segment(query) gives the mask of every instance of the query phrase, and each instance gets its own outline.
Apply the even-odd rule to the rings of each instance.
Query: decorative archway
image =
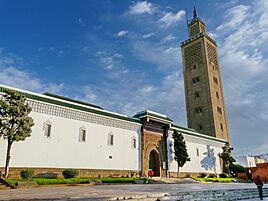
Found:
[[[149,169],[153,170],[154,172],[154,176],[160,176],[160,162],[159,153],[158,155],[157,151],[153,150],[150,152],[149,159]]]

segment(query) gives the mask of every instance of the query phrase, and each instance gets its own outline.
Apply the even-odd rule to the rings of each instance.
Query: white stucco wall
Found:
[[[57,168],[105,169],[122,170],[141,170],[141,124],[135,119],[119,114],[60,99],[13,88],[15,90],[30,94],[34,98],[28,102],[33,109],[30,115],[34,120],[35,124],[32,129],[32,136],[21,142],[14,142],[11,152],[11,156],[10,167]],[[179,171],[186,172],[194,172],[221,173],[218,154],[221,152],[225,142],[222,140],[207,136],[183,128],[177,130],[183,133],[191,161],[186,163]],[[6,141],[0,138],[0,167],[4,167],[6,154]],[[173,160],[172,147],[169,149],[169,171],[177,172],[177,162]],[[46,121],[51,123],[52,127],[51,132],[51,137],[45,136],[43,128]],[[86,142],[79,142],[79,129],[82,127],[86,129]],[[108,136],[111,132],[114,136],[114,146],[108,146]],[[137,142],[137,146],[134,150],[131,144],[131,139],[135,137]],[[168,143],[173,142],[171,130],[168,137]],[[199,156],[196,153],[198,148]]]
[[[235,163],[236,163],[244,167],[256,167],[255,159],[254,157],[246,156],[238,156],[234,157],[236,161]]]
[[[140,150],[140,126],[138,123],[126,122],[134,125],[138,130],[130,130],[86,122],[72,119],[49,115],[43,113],[31,112],[30,116],[34,119],[35,124],[32,129],[32,136],[21,142],[14,142],[12,149],[10,167],[33,167],[66,168],[106,169],[131,170],[139,170],[140,158],[139,152]],[[4,167],[5,158],[6,142],[0,139],[0,166]],[[48,120],[52,123],[51,137],[48,138],[44,135],[43,124]],[[79,128],[83,126],[86,128],[86,142],[79,142]],[[108,135],[111,131],[114,136],[114,146],[108,146]],[[137,141],[137,146],[135,150],[131,146],[131,137],[136,137]],[[125,124],[124,120],[112,120],[119,124]],[[110,160],[109,156],[113,156]]]
[[[182,133],[184,137],[186,143],[187,149],[188,154],[191,160],[190,162],[186,162],[186,163],[181,169],[180,167],[180,172],[186,172],[199,173],[203,172],[210,173],[217,173],[217,174],[221,173],[220,160],[218,154],[222,152],[222,148],[225,144],[223,142],[219,142],[214,140],[206,139],[200,136],[200,137]],[[178,168],[177,167],[177,163],[174,159],[173,149],[173,145],[169,151],[169,171],[173,172],[177,172]],[[172,134],[173,132],[172,130],[169,134],[168,141],[172,143],[173,144]],[[199,152],[199,157],[197,153],[197,152]]]

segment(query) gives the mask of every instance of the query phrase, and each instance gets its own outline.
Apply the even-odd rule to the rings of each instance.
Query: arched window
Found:
[[[44,135],[48,138],[52,137],[51,136],[52,125],[50,121],[49,120],[45,122],[44,121],[43,127]]]
[[[193,63],[191,66],[190,70],[196,70],[198,68],[198,64],[197,63]]]
[[[221,122],[220,126],[222,131],[224,131],[223,124]]]
[[[79,133],[79,142],[86,142],[86,129],[83,125],[81,128],[80,126]]]
[[[131,139],[131,147],[132,149],[136,149],[137,145],[137,141],[135,136],[134,135]]]
[[[211,61],[210,62],[211,68],[215,70],[217,69],[216,65]]]
[[[113,146],[114,144],[114,134],[111,132],[109,132],[108,137],[108,144],[109,146]]]

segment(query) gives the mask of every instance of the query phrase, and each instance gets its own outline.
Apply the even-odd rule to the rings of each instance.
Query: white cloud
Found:
[[[23,70],[19,68],[21,59],[16,56],[10,55],[4,56],[6,55],[1,54],[0,57],[0,79],[1,83],[7,85],[19,88],[21,88],[38,92],[45,92],[45,91],[53,93],[59,93],[63,90],[64,90],[65,85],[61,83],[62,84],[50,83],[44,83],[42,80],[31,73],[27,71]]]
[[[118,53],[112,54],[111,54],[104,51],[101,51],[97,52],[97,58],[98,56],[101,62],[104,66],[105,71],[106,70],[110,70],[114,69],[115,66],[120,63],[123,57],[124,56]]]
[[[215,40],[217,39],[217,34],[212,32],[207,32],[208,35]]]
[[[173,70],[177,68],[177,67],[181,65],[181,62],[180,64],[181,58],[177,55],[180,55],[180,48],[178,47],[172,47],[166,46],[161,43],[160,44],[154,43],[148,40],[144,41],[136,41],[134,44],[134,52],[138,57],[138,58],[142,60],[150,63],[156,65],[157,68],[158,66],[158,70],[164,71]]]
[[[166,41],[171,41],[177,38],[171,34],[170,34],[166,36],[166,38],[165,36],[163,40]]]
[[[144,40],[145,39],[148,39],[155,35],[155,33],[151,32],[153,33],[148,33],[143,35]]]
[[[125,36],[129,33],[128,32],[127,30],[121,30],[123,31],[119,31],[116,35],[116,36],[121,37]]]
[[[98,97],[95,93],[93,89],[89,86],[86,86],[82,88],[83,94],[85,94],[83,100],[86,102],[92,103],[96,103]]]
[[[231,0],[227,2],[218,2],[214,5],[220,8],[226,8],[231,7],[237,4],[238,2],[239,4],[239,0]]]
[[[148,14],[152,14],[154,10],[153,6],[151,5],[153,4],[147,1],[138,1],[138,2],[133,4],[133,5],[130,6],[130,13],[133,14],[143,14],[147,13]]]
[[[185,118],[186,120],[184,109],[185,106],[184,101],[184,89],[182,79],[182,75],[177,71],[171,71],[163,77],[157,84],[147,84],[142,75],[136,74],[133,72],[129,73],[127,79],[123,79],[115,83],[111,87],[111,83],[107,83],[104,87],[89,91],[84,93],[83,97],[93,96],[98,98],[92,101],[95,102],[97,101],[99,106],[100,105],[106,108],[113,108],[113,111],[132,116],[138,112],[147,109],[170,115],[171,118],[175,120],[180,122],[181,125],[185,125]],[[118,86],[121,89],[119,94],[117,90]],[[90,98],[83,98],[87,100],[90,100]],[[136,78],[139,77],[139,80]]]
[[[162,24],[160,25],[164,27],[168,27],[172,25],[173,25],[179,21],[182,20],[183,16],[185,15],[185,11],[183,10],[182,10],[178,11],[178,12],[174,14],[171,12],[166,13],[163,17],[159,19],[159,22]]]
[[[83,19],[81,17],[78,19],[78,23],[79,23],[81,27],[86,27],[86,26]]]
[[[143,88],[139,89],[139,93],[143,94],[146,93],[150,93],[154,92],[156,88],[155,88],[152,86],[144,86]]]
[[[227,30],[229,31],[233,29],[239,28],[239,25],[244,22],[245,19],[249,14],[248,10],[249,12],[250,7],[246,5],[237,5],[237,6],[230,8],[226,13],[225,17],[226,22],[219,26],[218,26],[216,30],[218,31]]]
[[[180,52],[180,48],[176,47],[171,47],[164,50],[165,55],[166,54],[170,54],[168,55],[174,56],[178,55]]]
[[[64,55],[64,51],[63,50],[59,50],[57,53],[57,57],[62,57]]]
[[[86,52],[87,50],[88,52],[89,48],[88,46],[84,46],[82,49],[82,51]]]
[[[268,61],[267,56],[268,36],[267,26],[262,25],[268,23],[268,17],[266,9],[268,5],[267,1],[252,1],[252,5],[238,5],[232,7],[226,11],[223,23],[216,28],[216,33],[219,44],[219,51],[220,61],[222,68],[222,74],[228,113],[229,125],[234,148],[243,146],[248,153],[255,153],[268,152],[264,148],[267,144],[268,139],[266,122],[268,121],[268,104],[268,91],[267,87],[268,73]],[[248,140],[241,140],[246,138]]]

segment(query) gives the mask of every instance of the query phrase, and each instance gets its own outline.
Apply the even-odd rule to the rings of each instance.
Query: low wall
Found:
[[[252,178],[256,178],[258,174],[264,182],[268,182],[268,163],[259,163],[255,165],[257,166],[253,168],[248,168],[250,169],[252,174]]]
[[[180,172],[179,174],[179,178],[183,178],[190,177],[194,178],[200,175],[200,173],[196,173],[186,172]],[[177,178],[178,177],[178,173],[176,172],[169,172],[168,175],[168,177],[173,178]]]
[[[84,177],[97,178],[102,177],[100,178],[107,177],[137,177],[141,176],[139,171],[127,170],[117,170],[97,169],[78,169],[79,171],[79,176],[77,177]],[[23,170],[31,169],[35,171],[35,176],[42,177],[52,177],[63,178],[62,171],[66,168],[19,168],[11,167],[9,171],[9,178],[20,178],[20,172]],[[196,177],[200,175],[200,173],[182,172],[180,172],[179,175],[180,178],[192,177]],[[178,177],[177,172],[168,172],[168,177],[172,178],[176,178]],[[0,172],[4,173],[4,168],[0,168]]]
[[[98,169],[78,169],[79,171],[79,176],[77,177],[89,177],[93,178],[106,177],[124,177],[139,176],[139,171],[127,170],[116,170]],[[39,175],[39,177],[52,177],[63,178],[62,171],[66,168],[16,168],[12,167],[9,171],[9,178],[20,178],[20,174],[21,170],[32,169],[35,171],[35,175]],[[0,172],[4,173],[4,168],[0,168]]]

